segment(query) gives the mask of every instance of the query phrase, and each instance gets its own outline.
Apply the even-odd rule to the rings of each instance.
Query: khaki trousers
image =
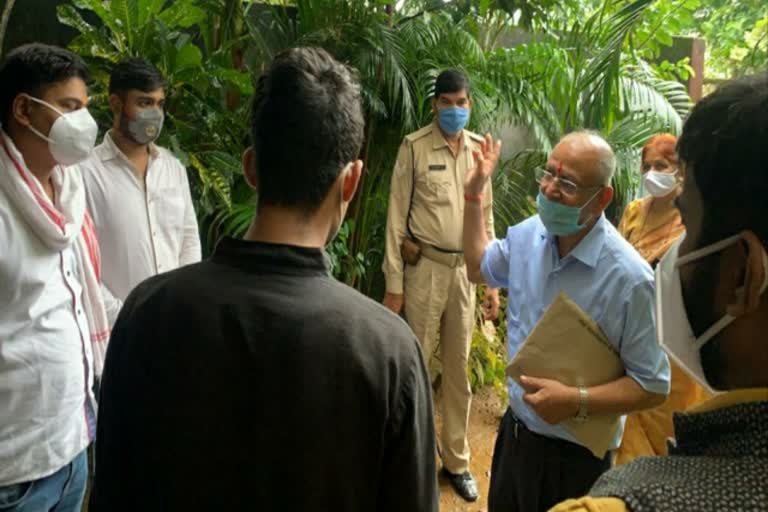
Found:
[[[470,451],[467,436],[467,429],[471,400],[471,390],[467,374],[467,369],[475,307],[475,286],[467,279],[466,266],[462,264],[453,268],[421,256],[416,266],[406,265],[404,278],[405,315],[408,323],[420,341],[425,361],[428,365],[440,340],[439,358],[442,366],[442,393],[441,408],[443,423],[441,438],[443,466],[452,473],[462,473],[469,470]]]

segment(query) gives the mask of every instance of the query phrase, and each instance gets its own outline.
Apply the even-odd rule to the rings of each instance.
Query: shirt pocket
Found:
[[[184,199],[179,192],[179,187],[168,187],[159,189],[156,196],[158,221],[162,230],[173,236],[178,236],[183,229],[185,213],[185,203]]]
[[[431,205],[450,205],[454,189],[454,181],[448,169],[436,171],[432,170],[426,171],[423,175],[422,183],[421,183],[424,196]]]

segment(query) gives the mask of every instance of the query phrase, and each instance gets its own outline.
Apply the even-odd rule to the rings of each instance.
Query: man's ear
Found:
[[[243,153],[241,161],[242,163],[242,168],[245,180],[250,187],[258,192],[258,179],[255,164],[255,154],[252,146],[246,149]]]
[[[608,186],[602,189],[600,193],[599,200],[600,212],[604,211],[609,206],[612,201],[614,197],[614,190],[612,186]]]
[[[728,314],[737,317],[741,315],[755,312],[758,308],[764,291],[764,285],[766,281],[766,251],[760,239],[751,231],[745,231],[741,233],[744,243],[737,246],[737,250],[743,253],[740,258],[739,269],[744,275],[743,289],[732,294],[727,307]]]
[[[109,101],[110,109],[113,115],[113,117],[117,117],[122,112],[124,105],[122,100],[118,94],[110,94]]]
[[[31,124],[30,112],[33,101],[23,94],[18,94],[14,99],[11,106],[11,113],[14,120],[22,126],[30,126]]]
[[[354,196],[361,179],[363,167],[363,163],[362,160],[357,160],[352,162],[348,172],[344,172],[342,178],[342,199],[346,202],[350,202]]]

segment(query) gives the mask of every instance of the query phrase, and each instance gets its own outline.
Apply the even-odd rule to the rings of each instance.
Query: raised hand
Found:
[[[493,138],[490,134],[486,134],[484,140],[481,144],[480,150],[473,151],[475,165],[473,169],[469,170],[466,176],[464,186],[465,194],[476,195],[482,194],[484,189],[498,162],[501,152],[501,141],[499,140],[494,142]]]

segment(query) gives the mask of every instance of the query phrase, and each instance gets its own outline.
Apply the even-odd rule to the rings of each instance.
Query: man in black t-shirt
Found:
[[[429,382],[416,337],[399,317],[329,276],[322,248],[336,235],[361,177],[362,162],[358,159],[364,128],[359,84],[351,71],[318,48],[296,48],[280,53],[259,81],[252,113],[253,146],[243,156],[244,177],[259,194],[258,212],[243,240],[223,239],[211,259],[146,280],[127,298],[113,331],[102,383],[96,454],[98,470],[90,506],[92,511],[222,510],[438,511],[434,430]]]

